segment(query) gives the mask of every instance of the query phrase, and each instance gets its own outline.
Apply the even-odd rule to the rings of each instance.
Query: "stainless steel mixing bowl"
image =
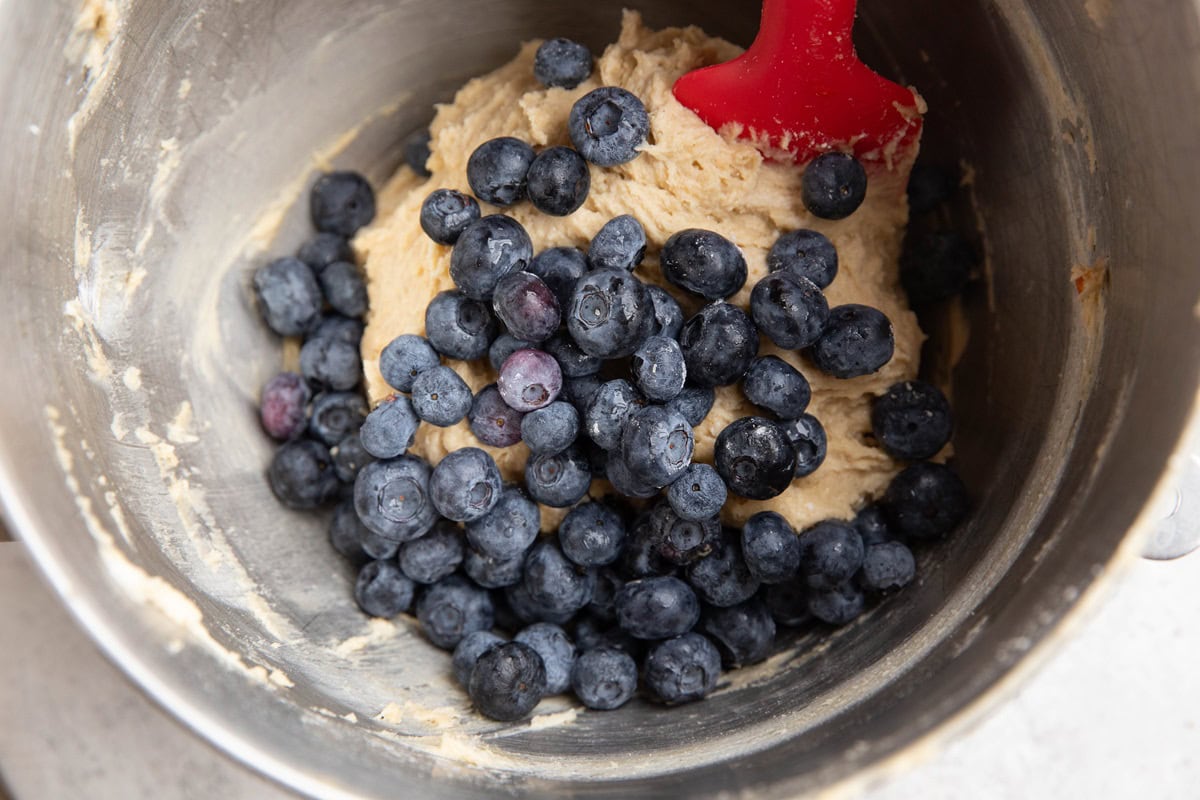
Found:
[[[318,520],[281,512],[262,479],[269,448],[252,413],[258,388],[278,363],[277,342],[259,325],[247,296],[247,274],[269,252],[286,252],[306,235],[303,211],[290,206],[322,164],[354,165],[381,179],[397,162],[397,141],[464,80],[508,59],[522,38],[567,34],[599,47],[615,35],[621,3],[518,0],[207,0],[8,0],[0,59],[4,271],[0,483],[8,518],[78,619],[117,663],[170,711],[234,756],[299,789],[323,796],[490,797],[518,792],[547,797],[789,796],[862,775],[974,709],[1048,641],[1131,551],[1127,532],[1147,525],[1149,498],[1169,471],[1193,416],[1200,369],[1200,191],[1196,138],[1200,90],[1200,17],[1187,0],[863,0],[860,39],[870,62],[921,87],[932,108],[927,148],[969,163],[991,274],[969,297],[970,340],[956,380],[959,462],[978,502],[972,522],[930,556],[917,586],[815,649],[807,646],[740,674],[711,700],[667,713],[635,704],[619,713],[550,716],[512,729],[464,717],[465,701],[445,676],[445,659],[402,624],[367,624],[347,600],[351,575],[332,556]],[[650,24],[695,23],[745,44],[757,25],[754,2],[639,2]]]

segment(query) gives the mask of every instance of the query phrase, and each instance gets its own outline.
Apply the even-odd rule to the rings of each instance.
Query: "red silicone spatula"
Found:
[[[755,142],[766,155],[804,163],[829,150],[852,151],[866,166],[889,169],[906,158],[917,144],[922,125],[920,98],[915,92],[881,77],[858,59],[851,37],[857,0],[764,0],[760,30],[754,42],[743,55],[726,63],[695,70],[682,76],[674,85],[674,96],[716,130],[739,124],[741,137]]]

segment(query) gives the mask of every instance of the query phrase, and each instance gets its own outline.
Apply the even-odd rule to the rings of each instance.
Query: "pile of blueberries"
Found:
[[[649,118],[640,100],[620,87],[602,87],[583,96],[571,110],[568,132],[574,147],[534,148],[509,136],[485,142],[469,157],[467,179],[475,196],[438,188],[423,203],[419,223],[433,240],[452,249],[450,272],[457,288],[435,296],[426,309],[426,336],[401,335],[382,350],[378,366],[393,393],[370,411],[358,389],[365,291],[346,239],[374,216],[374,197],[366,181],[351,172],[323,175],[311,192],[312,218],[319,232],[296,256],[268,263],[254,277],[258,301],[268,325],[283,336],[304,336],[299,374],[281,373],[264,388],[260,415],[267,433],[282,441],[269,469],[270,484],[285,506],[306,510],[337,501],[329,532],[334,548],[360,566],[354,595],[365,613],[386,618],[413,610],[430,642],[453,653],[453,670],[479,711],[495,720],[520,720],[545,696],[571,690],[590,709],[617,709],[641,687],[647,697],[670,705],[700,699],[715,688],[721,669],[762,661],[773,649],[776,626],[849,623],[868,603],[908,584],[916,573],[909,542],[937,539],[952,530],[967,513],[966,490],[950,468],[926,461],[944,447],[952,432],[951,409],[939,390],[918,380],[895,385],[874,403],[874,438],[892,456],[912,463],[893,481],[882,503],[865,508],[852,523],[830,519],[799,533],[777,512],[758,513],[740,531],[722,527],[719,514],[729,494],[768,500],[820,466],[827,446],[820,422],[805,412],[812,391],[804,375],[780,358],[758,355],[761,334],[783,348],[803,350],[814,368],[842,379],[873,373],[893,356],[892,325],[880,311],[859,304],[829,308],[822,291],[837,275],[837,249],[820,233],[800,229],[781,236],[768,257],[770,272],[752,290],[749,314],[726,301],[747,282],[746,260],[735,244],[716,232],[691,228],[669,237],[659,257],[665,282],[705,303],[688,319],[674,296],[634,275],[646,252],[646,232],[632,215],[604,224],[586,251],[560,246],[536,254],[522,224],[502,213],[482,217],[476,197],[501,208],[527,199],[544,214],[569,215],[587,199],[590,169],[632,161],[649,132]],[[818,217],[840,220],[856,210],[866,194],[866,173],[854,158],[832,152],[813,161],[803,175],[803,202]],[[491,455],[477,447],[460,448],[434,466],[407,452],[421,423],[447,427],[465,420],[480,443],[500,449],[524,442],[530,450],[522,486],[505,484]],[[694,430],[712,409],[715,387],[736,384],[763,414],[736,420],[718,435],[713,466],[693,462]],[[546,42],[537,53],[536,74],[548,86],[575,87],[591,73],[592,57],[583,46],[562,39]],[[443,359],[490,359],[498,380],[475,394]],[[540,505],[569,509],[554,536],[540,537]],[[424,170],[426,139],[409,148],[415,169]],[[607,478],[613,493],[589,498],[594,478]]]

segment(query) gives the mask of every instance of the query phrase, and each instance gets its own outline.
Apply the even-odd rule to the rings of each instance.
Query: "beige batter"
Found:
[[[895,382],[916,377],[923,336],[898,284],[897,263],[908,214],[904,190],[915,152],[890,172],[872,175],[864,206],[846,220],[833,222],[813,218],[802,206],[799,168],[766,162],[751,144],[726,140],[673,98],[670,87],[685,71],[734,58],[741,50],[694,27],[649,31],[636,13],[626,12],[620,40],[606,49],[589,80],[573,90],[546,89],[533,78],[533,61],[538,42],[528,43],[511,63],[464,86],[451,104],[440,107],[432,126],[431,178],[422,183],[405,167],[382,192],[378,220],[354,240],[368,276],[371,309],[362,346],[369,397],[374,404],[391,392],[378,373],[378,353],[397,334],[424,333],[424,307],[437,292],[455,287],[448,274],[451,248],[430,241],[419,225],[420,204],[432,189],[444,187],[469,192],[465,163],[480,143],[499,136],[516,136],[538,147],[569,144],[566,119],[575,100],[602,85],[622,86],[642,99],[650,114],[651,134],[638,159],[614,168],[591,167],[591,192],[583,207],[565,219],[542,214],[526,201],[504,210],[481,204],[484,214],[502,211],[521,221],[538,251],[555,246],[585,247],[604,222],[620,214],[632,214],[645,226],[650,248],[636,274],[645,281],[662,284],[657,254],[669,235],[688,227],[719,231],[744,249],[750,280],[732,301],[745,308],[754,283],[766,273],[765,254],[781,233],[801,227],[818,230],[832,239],[839,253],[840,272],[826,292],[830,306],[853,302],[878,307],[893,321],[896,355],[878,374],[842,381],[820,373],[795,352],[781,351],[765,339],[760,354],[777,354],[799,368],[813,386],[810,412],[824,424],[828,435],[828,456],[822,467],[773,500],[760,502],[731,497],[723,516],[734,525],[758,511],[773,508],[799,529],[826,518],[849,518],[870,497],[880,495],[900,466],[870,441],[870,400]],[[733,420],[758,413],[735,386],[719,388],[713,410],[695,431],[697,460],[711,462],[715,437]],[[412,451],[436,464],[448,451],[479,444],[465,423],[447,429],[422,424]],[[487,448],[508,480],[520,480],[529,451],[520,444],[506,449]],[[486,359],[479,362],[450,362],[475,391],[496,379]],[[699,306],[694,299],[672,290],[688,315]],[[553,529],[562,513],[543,513],[543,528]],[[597,482],[593,494],[609,488]]]

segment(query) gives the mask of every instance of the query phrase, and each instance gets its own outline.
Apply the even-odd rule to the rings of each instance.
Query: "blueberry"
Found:
[[[536,651],[543,661],[546,675],[546,687],[545,694],[550,695],[562,693],[570,687],[571,672],[576,659],[576,647],[563,629],[557,624],[546,622],[538,622],[530,625],[516,634],[513,640],[527,645]]]
[[[642,262],[647,246],[647,239],[644,228],[635,217],[625,214],[614,218],[605,223],[591,240],[587,257],[588,262],[592,270],[621,270],[632,271]]]
[[[375,197],[372,188],[364,177],[356,173],[343,171],[323,174],[315,183],[310,192],[310,208],[312,220],[317,230],[351,237],[361,228],[371,222],[375,214]]]
[[[430,145],[431,141],[431,136],[428,128],[411,133],[404,141],[404,156],[405,162],[418,176],[427,178],[431,176],[427,163],[431,155]]]
[[[541,348],[552,355],[559,364],[564,378],[574,378],[590,376],[599,372],[603,364],[601,359],[588,354],[581,350],[571,337],[563,331],[555,334],[541,344]]]
[[[312,269],[301,260],[289,257],[275,260],[257,269],[253,278],[253,285],[260,310],[267,325],[276,333],[283,336],[298,336],[316,324],[320,317],[323,299],[320,287]]]
[[[861,537],[851,524],[835,520],[826,520],[811,527],[800,534],[800,569],[809,587],[816,591],[829,590],[850,579],[863,564],[864,548]]]
[[[772,413],[780,419],[791,420],[799,418],[804,412],[811,398],[811,390],[808,382],[801,373],[789,364],[776,356],[764,356],[753,361],[743,380],[743,393],[750,402]]]
[[[829,320],[829,307],[823,293],[813,282],[789,272],[772,272],[758,281],[751,293],[750,305],[751,315],[759,329],[778,346],[787,349],[797,349],[810,346],[819,339]]]
[[[692,428],[681,415],[662,406],[647,406],[631,416],[624,428],[621,439],[621,456],[635,477],[653,486],[661,487],[668,486],[683,473],[691,463],[695,442]]]
[[[485,716],[498,721],[509,722],[521,719],[531,712],[546,692],[546,670],[541,658],[530,646],[519,642],[507,642],[491,648],[480,656],[471,674],[468,691],[475,708]]]
[[[959,186],[957,170],[936,165],[917,163],[910,174],[907,190],[910,212],[914,215],[925,214],[949,200]]]
[[[651,328],[651,335],[677,339],[684,322],[683,312],[675,298],[663,288],[655,285],[647,285],[647,291],[651,297],[653,305],[654,322]]]
[[[808,596],[808,608],[811,615],[821,621],[831,625],[840,626],[847,624],[862,614],[865,606],[865,599],[862,591],[851,582],[849,581],[830,589],[810,592]]]
[[[426,338],[411,334],[405,334],[394,339],[380,351],[379,368],[384,381],[396,391],[410,392],[416,378],[422,371],[440,365],[440,357]]]
[[[500,473],[492,457],[479,448],[468,447],[448,453],[434,469],[429,482],[430,499],[438,512],[449,519],[460,522],[466,522],[478,519],[492,510],[499,500],[503,488]]]
[[[493,624],[493,605],[488,591],[475,586],[460,575],[451,575],[428,587],[421,595],[417,603],[417,617],[423,631],[435,646],[448,650],[454,649],[464,636],[474,631],[489,630]]]
[[[637,157],[639,148],[646,140],[650,126],[648,114],[641,100],[623,88],[607,86],[591,91],[575,103],[569,115],[568,130],[572,143],[585,159],[599,166],[613,166],[625,163]]]
[[[628,420],[638,411],[645,406],[645,401],[629,383],[622,379],[616,379],[601,385],[596,391],[587,406],[584,415],[584,428],[589,437],[598,445],[606,450],[613,450],[618,448]]]
[[[591,618],[598,622],[615,623],[616,619],[615,598],[617,593],[624,584],[624,580],[614,568],[605,568],[597,571],[592,596],[586,609]],[[581,649],[585,649],[583,643],[577,639],[577,643]]]
[[[481,630],[472,632],[463,637],[455,648],[452,659],[452,667],[456,680],[465,688],[469,685],[470,677],[480,657],[493,648],[504,643],[505,639],[488,631]]]
[[[806,278],[820,289],[828,287],[837,275],[839,263],[837,249],[827,237],[817,231],[800,229],[781,235],[768,252],[766,262],[770,272],[785,271],[797,277]]]
[[[357,386],[362,374],[362,363],[358,348],[340,340],[328,338],[308,340],[300,350],[300,369],[305,378],[314,385],[338,391],[350,390]]]
[[[618,450],[608,454],[608,458],[605,464],[605,476],[620,495],[632,498],[647,498],[655,496],[658,492],[659,487],[655,487],[635,476]]]
[[[709,639],[695,632],[661,642],[652,648],[646,656],[644,679],[647,688],[655,698],[664,703],[670,705],[700,700],[715,689],[719,678],[721,661],[719,652]]]
[[[646,642],[635,638],[622,630],[613,622],[606,622],[589,614],[584,614],[573,625],[573,634],[578,650],[582,652],[600,648],[611,648],[626,654],[635,659],[640,659],[646,648]]]
[[[526,557],[522,585],[534,604],[553,615],[573,614],[586,606],[590,601],[594,586],[595,577],[593,572],[581,570],[566,558],[557,545],[550,541],[544,540],[535,544]]]
[[[750,317],[739,308],[724,302],[717,302],[705,306],[699,312],[684,323],[679,338],[690,380],[697,385],[708,387],[731,384],[740,379],[758,353],[759,341],[757,329]]]
[[[911,304],[915,307],[927,306],[950,298],[962,292],[969,280],[977,259],[973,249],[962,236],[954,232],[937,232],[925,234],[907,241],[900,259],[900,279]]]
[[[626,530],[624,522],[618,514],[603,504],[596,502],[587,502],[573,508],[561,522],[558,531],[558,540],[563,554],[574,563],[582,567],[594,567],[612,564],[619,557],[625,540]]]
[[[822,219],[837,220],[846,218],[859,208],[865,198],[867,190],[867,177],[865,169],[854,157],[843,153],[832,152],[821,155],[808,164],[803,173],[801,188],[802,202],[809,212]]]
[[[931,384],[921,381],[908,381],[895,384],[873,403],[871,418],[874,435],[884,449],[894,458],[906,460],[921,460],[930,458],[942,449],[949,440],[952,433],[953,423],[950,405],[941,391]]]
[[[751,572],[742,554],[740,544],[733,535],[727,534],[719,544],[709,555],[695,561],[687,567],[686,573],[688,581],[702,600],[713,606],[726,607],[745,602],[758,590],[760,583]]]
[[[358,531],[360,546],[368,558],[378,560],[389,560],[394,559],[399,550],[401,543],[391,538],[383,537],[361,524],[361,518]]]
[[[543,42],[536,51],[534,62],[534,74],[537,80],[545,86],[573,89],[589,77],[592,70],[592,54],[585,45],[565,38],[555,38]]]
[[[457,240],[451,254],[450,275],[456,285],[469,297],[476,300],[488,300],[500,278],[509,273],[523,271],[533,258],[532,242],[523,226],[511,217],[499,214],[483,217],[467,226]]]
[[[264,431],[273,438],[280,440],[294,439],[301,435],[307,427],[307,408],[311,395],[310,391],[302,376],[292,372],[281,372],[274,376],[263,388],[260,403],[260,418]]]
[[[632,579],[673,574],[677,571],[676,566],[661,556],[662,542],[663,514],[661,505],[656,504],[638,514],[628,531],[625,547],[618,565],[619,573],[627,579]]]
[[[700,521],[712,518],[720,512],[727,498],[727,489],[716,469],[708,464],[692,463],[667,490],[667,499],[675,514],[685,520]]]
[[[770,655],[775,639],[776,627],[770,611],[761,600],[756,598],[731,607],[706,609],[700,625],[700,630],[714,642],[721,654],[723,665],[729,668],[737,668],[762,661]]]
[[[734,421],[718,435],[714,449],[715,467],[732,493],[754,500],[767,500],[779,495],[789,487],[795,474],[796,452],[780,425],[760,417],[745,417]]]
[[[422,230],[437,244],[452,245],[457,242],[464,230],[471,224],[481,218],[481,212],[478,203],[473,197],[457,191],[443,188],[434,191],[426,197],[422,204],[419,219]]]
[[[812,615],[808,608],[808,591],[803,582],[798,580],[767,586],[764,593],[764,600],[776,624],[785,627],[799,627],[812,620]]]
[[[483,388],[475,397],[468,415],[469,428],[479,441],[486,445],[494,447],[509,447],[521,441],[521,425],[524,414],[509,407],[502,398],[496,385],[492,384]]]
[[[339,503],[330,519],[329,536],[330,543],[338,553],[354,564],[359,565],[369,559],[362,546],[363,534],[366,530],[359,519],[351,501],[347,500]]]
[[[715,391],[710,387],[702,387],[685,385],[680,394],[666,403],[667,407],[678,412],[694,427],[698,427],[707,416],[715,401]]]
[[[520,349],[527,349],[533,347],[532,343],[521,340],[508,333],[502,333],[493,340],[489,347],[488,354],[489,363],[497,373],[508,356]]]
[[[891,360],[894,352],[894,335],[890,320],[880,310],[857,304],[847,304],[831,309],[828,322],[821,336],[809,351],[814,364],[825,373],[837,378],[847,379],[874,373]]]
[[[526,195],[527,175],[535,156],[533,149],[529,144],[512,137],[500,137],[484,142],[473,151],[467,163],[467,180],[474,194],[480,199],[497,206],[509,206],[521,200]]]
[[[457,291],[443,291],[434,297],[427,307],[425,317],[426,334],[429,342],[436,351],[448,357],[463,360],[481,359],[487,352],[498,331],[497,323],[487,304],[469,298]]]
[[[730,240],[712,231],[700,229],[688,229],[673,234],[666,242],[661,253],[660,262],[663,275],[672,284],[709,300],[717,300],[729,297],[741,289],[747,278],[747,265],[741,250]]]
[[[405,543],[400,546],[398,556],[398,564],[405,575],[413,581],[420,584],[432,584],[454,573],[465,558],[462,533],[458,527],[444,519],[422,537]]]
[[[576,659],[571,675],[571,687],[574,693],[586,707],[596,710],[613,710],[623,705],[633,697],[637,686],[637,664],[628,653],[614,647],[598,647],[584,652]]]
[[[532,349],[523,349],[515,352],[506,359],[499,372],[497,385],[502,398],[510,407],[518,411],[527,412],[546,407],[558,397],[562,387],[561,369],[554,358],[543,351]]]
[[[910,549],[902,543],[893,541],[876,544],[867,547],[859,578],[859,585],[866,590],[879,593],[894,591],[904,587],[914,579],[916,571],[915,559]]]
[[[558,401],[528,414],[521,420],[521,433],[522,439],[533,454],[553,454],[563,451],[573,443],[579,435],[580,425],[580,416],[574,406],[564,401]]]
[[[566,323],[571,336],[584,352],[603,359],[612,359],[630,356],[648,335],[653,323],[653,302],[644,284],[624,270],[596,270],[578,279],[566,312]]]
[[[585,414],[588,406],[603,383],[597,375],[590,375],[577,378],[564,378],[563,387],[560,397],[575,406],[581,416]]]
[[[559,303],[560,308],[567,308],[576,282],[588,269],[587,256],[580,250],[573,247],[554,247],[543,251],[533,258],[525,270],[539,276],[551,289]]]
[[[965,518],[969,505],[966,488],[959,477],[948,467],[942,464],[918,463],[910,466],[894,478],[885,495],[884,504],[893,527],[901,536],[925,540],[938,538],[950,532]]]
[[[386,459],[403,455],[412,444],[420,422],[408,397],[393,394],[384,400],[367,415],[359,432],[362,445],[373,457]]]
[[[559,453],[532,455],[526,463],[525,472],[526,487],[533,499],[550,507],[565,508],[574,504],[584,497],[590,487],[592,478],[589,463],[585,453],[578,445],[574,445]]]
[[[638,639],[664,639],[683,634],[691,630],[700,618],[700,605],[693,590],[684,582],[674,577],[665,576],[644,578],[626,583],[617,594],[615,601],[620,628]]]
[[[787,422],[782,425],[784,433],[795,452],[795,464],[794,477],[799,478],[812,474],[824,461],[827,454],[827,437],[824,428],[816,418],[808,414],[802,414],[799,418]]]
[[[579,153],[568,147],[557,146],[545,149],[535,157],[528,170],[527,181],[527,193],[532,204],[543,213],[554,216],[567,216],[579,209],[587,198],[590,187],[590,175],[588,163]]]
[[[312,436],[328,446],[333,446],[341,442],[346,436],[359,430],[368,414],[367,403],[360,394],[349,392],[327,392],[317,396],[313,403],[309,423],[309,432]]]
[[[510,334],[522,340],[535,343],[543,341],[549,337],[558,329],[560,322],[560,310],[558,302],[548,285],[537,276],[528,272],[516,272],[505,276],[497,283],[493,297],[493,307],[497,316],[504,324]]]
[[[356,348],[360,346],[364,328],[363,322],[359,319],[347,317],[340,314],[330,314],[323,317],[319,323],[307,335],[306,339],[330,338],[344,342]]]
[[[522,581],[504,587],[503,596],[512,613],[520,623],[527,624],[542,621],[563,625],[571,621],[575,615],[575,610],[556,610],[533,599],[527,588],[522,573]]]
[[[676,340],[660,336],[650,336],[635,352],[631,361],[631,372],[635,384],[644,396],[654,402],[666,402],[677,396],[683,388],[686,378],[686,368],[681,348]]]
[[[355,507],[366,528],[392,541],[403,542],[418,538],[432,527],[436,519],[436,511],[428,495],[428,487],[431,470],[426,462],[413,456],[406,455],[390,460],[372,462],[361,469],[355,482],[354,491]]]
[[[368,305],[366,286],[359,267],[352,262],[340,261],[327,266],[318,277],[324,296],[331,307],[337,312],[349,317],[360,317],[366,312]]]
[[[764,584],[776,584],[794,579],[799,569],[801,557],[800,541],[796,532],[783,516],[775,512],[766,511],[754,514],[745,523],[741,536],[743,556],[751,573]]]
[[[355,599],[362,610],[371,616],[385,618],[393,617],[408,610],[412,604],[415,588],[413,582],[403,574],[397,565],[389,560],[374,560],[369,562],[360,569],[355,586]]]
[[[468,542],[482,554],[495,559],[509,559],[524,554],[537,538],[541,523],[539,508],[519,489],[512,487],[504,489],[494,507],[486,514],[467,523],[466,534]]]
[[[413,409],[417,417],[436,426],[448,427],[456,424],[466,417],[473,403],[473,397],[467,384],[452,368],[444,366],[437,366],[422,372],[414,382],[411,399]]]
[[[326,267],[336,262],[354,262],[354,253],[349,242],[345,237],[332,233],[317,233],[314,237],[301,246],[297,253],[297,257],[311,268],[315,274],[319,274]]]
[[[494,558],[481,553],[473,547],[467,547],[463,564],[464,572],[479,586],[490,589],[497,589],[514,585],[522,580],[525,552],[511,558]]]
[[[865,547],[898,540],[896,534],[892,531],[884,508],[878,504],[872,504],[862,509],[856,516],[852,523],[862,538]]]
[[[319,507],[334,498],[338,491],[338,482],[327,448],[319,442],[301,439],[283,443],[275,452],[268,471],[269,483],[277,498],[287,507],[301,510]]]

